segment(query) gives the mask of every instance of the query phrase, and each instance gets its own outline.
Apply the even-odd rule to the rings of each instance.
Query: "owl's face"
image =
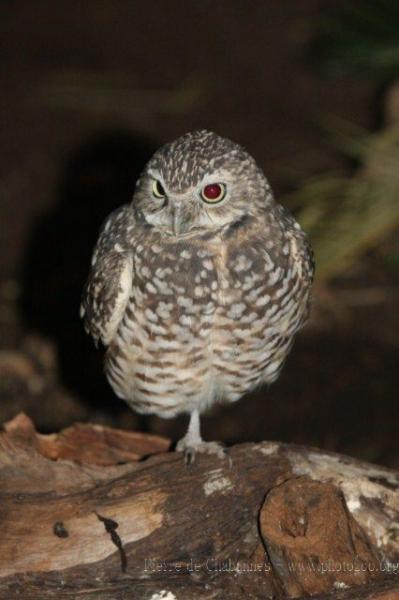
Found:
[[[158,150],[149,162],[137,184],[132,204],[148,224],[172,236],[179,236],[202,230],[214,230],[241,220],[244,216],[257,214],[265,209],[267,202],[271,200],[270,189],[264,176],[251,156],[240,146],[211,132],[205,131],[199,131],[187,134]]]

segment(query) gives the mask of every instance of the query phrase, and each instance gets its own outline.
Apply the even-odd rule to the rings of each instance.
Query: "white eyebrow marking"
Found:
[[[147,171],[149,175],[155,179],[160,180],[163,184],[163,178],[160,172],[158,171],[156,171],[150,168],[150,169]]]

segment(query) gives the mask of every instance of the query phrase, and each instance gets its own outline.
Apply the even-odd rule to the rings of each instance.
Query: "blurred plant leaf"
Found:
[[[348,178],[329,175],[315,177],[305,182],[302,188],[283,199],[283,203],[295,210],[299,221],[310,236],[316,256],[318,280],[327,280],[343,271],[364,251],[375,245],[391,231],[399,226],[399,127],[385,130],[377,135],[369,135],[363,164],[353,176]]]
[[[326,21],[317,46],[332,70],[340,72],[363,72],[377,79],[385,79],[397,76],[399,68],[399,3],[395,0],[364,0],[349,2],[335,17]]]

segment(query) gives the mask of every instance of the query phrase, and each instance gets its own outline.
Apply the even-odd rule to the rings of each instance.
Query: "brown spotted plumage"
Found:
[[[115,210],[106,221],[97,243],[82,304],[86,330],[106,346],[106,374],[115,393],[139,413],[154,413],[167,419],[185,411],[191,415],[188,433],[178,445],[178,450],[219,452],[217,444],[202,442],[199,431],[199,414],[216,402],[237,400],[247,392],[278,377],[295,335],[307,318],[314,267],[311,250],[300,227],[289,213],[275,202],[266,179],[254,160],[239,146],[208,131],[198,131],[186,135],[160,149],[149,162],[137,183],[132,203]]]

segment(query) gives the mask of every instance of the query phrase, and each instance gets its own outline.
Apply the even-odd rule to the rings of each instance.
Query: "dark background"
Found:
[[[310,444],[398,467],[398,407],[399,186],[395,173],[397,158],[398,93],[391,58],[372,62],[379,48],[383,57],[399,55],[399,44],[389,37],[399,27],[399,16],[393,2],[374,2],[377,14],[370,12],[370,3],[320,0],[198,1],[159,0],[146,2],[107,0],[86,2],[4,1],[0,5],[0,422],[24,409],[41,431],[53,431],[82,419],[125,428],[143,428],[176,438],[183,435],[187,419],[138,418],[109,389],[101,369],[101,356],[85,335],[78,314],[79,301],[97,231],[107,213],[129,199],[142,166],[160,144],[195,128],[209,128],[244,145],[258,159],[280,200],[291,207],[311,235],[319,267],[312,318],[299,337],[278,383],[204,418],[204,437],[232,442],[271,439]],[[379,178],[364,206],[350,200],[377,171]],[[341,225],[348,212],[352,215],[341,242]],[[316,219],[321,201],[326,218],[322,224]],[[335,239],[341,251],[324,252]],[[335,194],[326,193],[326,182],[332,183]],[[391,164],[380,158],[386,150]],[[391,54],[382,51],[389,42]]]

